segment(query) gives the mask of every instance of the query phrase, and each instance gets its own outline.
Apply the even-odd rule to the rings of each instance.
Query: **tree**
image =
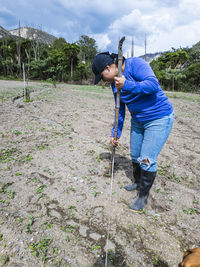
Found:
[[[17,51],[18,61],[19,75],[21,75],[21,69],[22,65],[21,60],[21,33],[20,29],[21,31],[20,24],[20,20],[19,23],[18,34],[17,47]]]
[[[160,57],[155,60],[153,60],[150,64],[162,86],[167,89],[170,90],[181,90],[179,89],[183,87],[183,82],[182,82],[185,77],[185,73],[183,71],[184,66],[186,62],[187,62],[189,58],[188,51],[184,49],[179,49],[177,50],[173,49],[173,52],[169,52],[163,53]]]
[[[184,73],[185,73],[185,80],[184,80],[187,87],[190,87],[192,91],[196,91],[200,92],[200,62],[197,62],[191,65],[186,69]]]
[[[81,61],[92,62],[94,57],[97,53],[97,48],[96,41],[92,38],[91,38],[86,35],[82,35],[77,43],[80,47],[80,52],[79,57]]]
[[[80,51],[80,48],[76,43],[70,44],[67,43],[63,48],[63,49],[65,56],[66,63],[70,64],[70,66],[71,78],[73,75],[73,68],[75,64],[76,66],[78,59],[78,55]]]
[[[59,38],[57,39],[53,42],[52,47],[54,49],[63,49],[64,47],[67,43],[65,39],[63,38]]]
[[[98,51],[97,45],[95,39],[91,38],[86,35],[82,35],[77,43],[80,47],[80,52],[78,56],[78,57],[80,61],[81,62],[85,64],[86,74],[86,78],[93,77],[92,68],[91,66],[94,58]]]

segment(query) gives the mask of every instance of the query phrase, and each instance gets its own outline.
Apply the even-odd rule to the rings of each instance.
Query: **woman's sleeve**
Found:
[[[133,80],[128,80],[126,79],[123,87],[122,90],[125,91],[129,92],[133,94],[151,94],[159,91],[160,86],[158,81],[154,73],[149,64],[142,59],[138,58],[135,64],[132,64],[130,71],[133,78]]]

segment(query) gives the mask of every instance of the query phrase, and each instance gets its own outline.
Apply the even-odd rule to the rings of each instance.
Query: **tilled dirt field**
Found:
[[[122,186],[131,182],[132,174],[129,146],[130,116],[127,112],[123,133],[119,146],[116,151],[113,189],[111,194],[110,159],[111,151],[109,142],[114,112],[114,101],[110,88],[101,89],[101,87],[59,84],[56,88],[46,83],[30,83],[31,95],[31,102],[26,103],[19,97],[22,93],[23,82],[0,81],[0,264],[10,266],[41,266],[90,267],[104,266],[108,221],[110,224],[108,266],[153,267],[178,266],[185,249],[200,246],[200,96],[181,93],[167,93],[175,109],[176,117],[172,132],[159,157],[159,168],[157,177],[150,194],[149,201],[144,214],[135,214],[128,208],[136,196],[136,192],[126,192]]]

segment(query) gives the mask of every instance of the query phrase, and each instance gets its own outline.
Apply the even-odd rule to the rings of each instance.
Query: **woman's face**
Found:
[[[102,79],[105,83],[105,81],[112,82],[114,81],[114,77],[117,76],[117,68],[115,64],[113,64],[106,66],[106,67],[101,73]]]

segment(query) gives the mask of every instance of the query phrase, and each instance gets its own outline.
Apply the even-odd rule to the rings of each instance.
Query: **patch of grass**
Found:
[[[82,176],[82,178],[88,181],[90,181],[92,178],[88,176]]]
[[[104,93],[111,93],[110,90],[110,88],[109,87],[104,89],[102,89],[102,86],[97,86],[99,85],[94,86],[88,85],[77,85],[73,87],[73,89],[78,90],[79,90],[87,92],[93,92],[101,94]]]
[[[173,93],[175,92],[167,92],[166,94],[169,98],[172,97],[170,98],[182,99],[194,102],[200,102],[200,98],[199,94],[189,93],[179,92]]]
[[[66,232],[68,233],[72,233],[75,229],[76,230],[77,227],[69,224],[67,224],[66,228]]]
[[[69,190],[75,192],[76,192],[76,189],[74,187],[70,187]]]
[[[97,250],[101,249],[101,246],[93,246],[92,245],[91,250]]]
[[[31,182],[34,183],[38,183],[38,179],[37,178],[33,178],[31,179],[27,179],[26,182],[27,184]]]
[[[21,224],[24,220],[24,218],[20,217],[19,217],[15,220],[17,220],[17,223]]]
[[[0,131],[0,136],[1,134],[2,138],[8,138],[10,136],[5,133],[1,132]]]
[[[78,212],[77,211],[77,208],[75,206],[71,205],[69,206],[68,207],[68,214],[70,214],[74,211]]]
[[[95,153],[95,151],[93,150],[89,150],[84,154],[91,156],[93,156]]]
[[[183,212],[188,215],[196,215],[197,209],[195,208],[186,208],[188,209],[183,209]]]
[[[14,184],[12,183],[7,182],[3,184],[0,189],[0,193],[4,193],[3,194],[7,193],[7,189],[10,185]]]
[[[36,188],[35,192],[38,194],[42,193],[47,186],[48,185],[43,184],[42,185],[37,188]]]
[[[199,205],[200,203],[200,199],[196,199],[198,200],[194,200],[194,204],[195,204]]]
[[[4,162],[5,163],[10,161],[14,159],[13,156],[14,153],[18,151],[17,148],[9,148],[7,149],[0,149],[0,162]]]
[[[37,257],[41,256],[43,262],[45,263],[47,260],[47,255],[49,251],[50,244],[52,243],[52,239],[50,238],[45,238],[40,241],[36,243],[30,243],[29,248],[32,252],[33,255]]]
[[[102,193],[100,192],[96,192],[96,190],[93,194],[95,198],[96,197]]]
[[[153,262],[153,266],[156,267],[169,267],[169,265],[165,262],[162,261],[159,257],[160,256],[155,256]]]
[[[181,183],[181,179],[173,172],[170,177],[170,179],[179,183]]]
[[[94,175],[97,174],[97,170],[93,168],[89,168],[88,170],[90,174]]]
[[[154,221],[158,221],[158,217],[156,216],[154,216],[152,217]]]
[[[2,256],[1,257],[1,261],[3,265],[6,265],[9,261],[10,259],[8,255],[7,254]]]
[[[98,154],[96,158],[98,163],[102,162],[101,161],[101,159],[99,155]]]
[[[69,235],[66,234],[65,239],[67,242],[70,242],[70,238]]]
[[[45,189],[46,187],[47,189],[47,185],[43,184],[42,185],[36,188],[35,190],[36,194],[39,194],[39,198],[41,198],[45,195],[43,193]]]
[[[14,192],[12,188],[11,189],[10,188],[8,192],[10,199],[14,199],[15,192]]]
[[[69,145],[69,150],[72,151],[74,150],[74,146],[73,145]]]
[[[115,257],[115,255],[112,249],[109,249],[108,252],[108,256],[109,260],[114,261]]]
[[[39,145],[36,147],[40,150],[44,150],[48,145],[48,143],[43,143]]]
[[[12,133],[18,136],[22,134],[22,132],[18,130],[13,130]]]
[[[158,174],[162,175],[163,177],[165,175],[167,171],[170,166],[170,162],[166,162],[168,163],[165,165],[162,163],[158,168]]]
[[[22,172],[15,172],[15,176],[21,176],[22,174]]]
[[[25,226],[25,232],[28,233],[32,233],[33,231],[31,227],[34,223],[34,221],[35,221],[33,216],[31,215],[29,215],[29,219],[27,224]]]
[[[159,188],[158,188],[154,190],[156,191],[154,192],[159,193],[161,189]]]
[[[22,162],[26,163],[27,162],[31,161],[33,159],[32,155],[28,154],[24,156],[22,160]]]

